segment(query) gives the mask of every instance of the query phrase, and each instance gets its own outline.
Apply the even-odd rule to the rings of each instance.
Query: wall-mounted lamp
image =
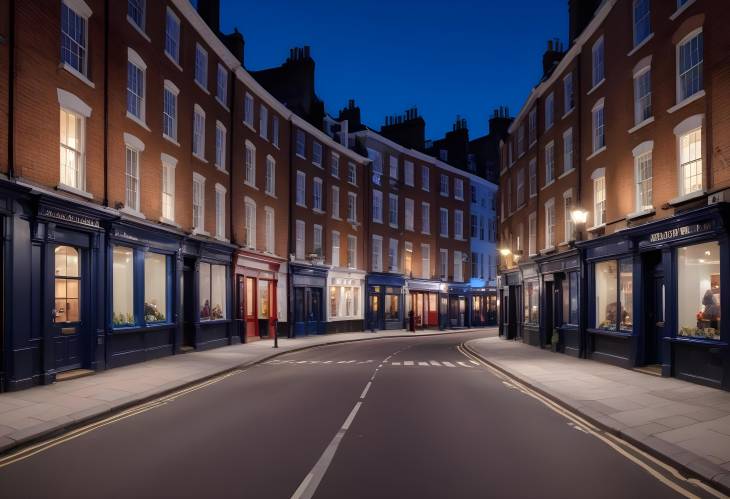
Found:
[[[500,250],[499,248],[499,253],[504,257],[506,257],[510,255],[512,253],[510,249],[508,248],[501,248]]]
[[[588,211],[578,208],[571,210],[571,218],[575,225],[581,224],[585,224],[587,220],[588,216]]]

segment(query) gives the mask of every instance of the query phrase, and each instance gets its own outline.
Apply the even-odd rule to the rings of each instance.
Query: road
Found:
[[[459,343],[485,333],[463,333],[425,338],[399,338],[334,345],[289,354],[231,375],[187,393],[144,406],[139,411],[40,448],[36,454],[0,467],[0,498],[18,498],[151,497],[198,498],[487,498],[683,497],[683,495],[579,425],[494,374],[491,370],[467,357],[458,350]]]

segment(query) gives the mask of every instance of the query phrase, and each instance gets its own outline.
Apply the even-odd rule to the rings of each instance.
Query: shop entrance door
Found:
[[[257,297],[256,294],[256,279],[252,277],[246,277],[245,302],[245,328],[247,337],[254,337],[259,336],[259,327],[256,310]]]
[[[81,249],[69,246],[55,246],[54,251],[54,301],[50,327],[52,341],[54,346],[55,366],[57,371],[65,371],[82,367],[82,346],[84,342],[84,332],[85,304],[81,296],[84,275]]]
[[[646,333],[645,354],[645,364],[649,365],[662,363],[661,352],[661,343],[664,336],[665,314],[665,287],[662,263],[658,263],[653,269],[646,293],[648,294],[646,302],[648,306],[645,328]]]
[[[544,285],[545,303],[544,314],[545,314],[544,337],[544,341],[543,346],[551,346],[554,327],[554,310],[553,306],[554,302],[554,297],[553,292],[554,286],[554,282],[550,281],[546,281]]]
[[[324,332],[322,326],[322,288],[306,288],[306,307],[307,319],[306,330],[307,334],[319,334]]]
[[[195,343],[194,339],[195,333],[195,313],[197,306],[195,302],[195,290],[196,286],[195,273],[195,260],[187,258],[184,260],[183,271],[182,296],[183,296],[183,329],[182,348],[188,350],[193,348]]]
[[[382,325],[380,305],[381,304],[380,295],[378,292],[371,292],[369,299],[369,321],[370,329],[382,329]]]
[[[424,293],[413,293],[413,309],[414,313],[415,325],[418,328],[422,328],[424,325],[424,317],[427,313],[424,306]]]

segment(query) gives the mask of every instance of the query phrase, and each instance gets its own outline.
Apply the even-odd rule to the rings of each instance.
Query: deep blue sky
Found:
[[[360,106],[365,124],[378,129],[386,116],[416,105],[427,123],[426,138],[438,138],[451,128],[457,114],[467,118],[471,137],[486,133],[488,116],[495,107],[506,104],[515,115],[541,74],[541,57],[548,39],[558,37],[564,41],[567,36],[567,0],[441,0],[373,0],[369,1],[287,0],[221,0],[221,30],[228,33],[235,26],[244,34],[246,66],[251,71],[279,65],[288,57],[290,47],[310,45],[316,64],[316,91],[325,103],[328,112],[333,115],[353,97]]]

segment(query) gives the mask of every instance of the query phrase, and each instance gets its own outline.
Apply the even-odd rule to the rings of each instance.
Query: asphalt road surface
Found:
[[[684,482],[676,486],[639,464],[567,418],[458,351],[459,343],[486,333],[465,333],[431,337],[385,339],[321,347],[285,355],[171,399],[166,399],[57,444],[41,447],[38,453],[0,467],[0,498],[189,498],[492,498],[621,498],[688,497],[687,492],[703,496],[700,489]]]

